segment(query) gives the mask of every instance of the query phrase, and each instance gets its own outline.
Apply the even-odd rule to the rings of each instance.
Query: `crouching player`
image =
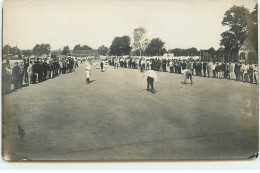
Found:
[[[191,83],[192,86],[192,71],[190,69],[186,69],[183,71],[184,79],[184,84],[186,84],[187,79],[190,79]]]
[[[154,89],[153,83],[154,85],[154,80],[157,81],[157,75],[155,71],[154,70],[150,70],[148,71],[143,75],[144,76],[142,77],[147,76],[147,91],[150,91],[150,85],[151,87],[151,92],[154,93],[157,91]]]

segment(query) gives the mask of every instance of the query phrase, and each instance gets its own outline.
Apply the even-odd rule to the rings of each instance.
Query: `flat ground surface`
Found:
[[[153,94],[146,91],[146,79],[138,70],[130,69],[120,69],[107,68],[103,73],[98,69],[92,68],[91,79],[91,84],[85,84],[85,66],[82,64],[75,72],[63,75],[29,87],[25,87],[3,97],[3,142],[5,159],[62,160],[137,160],[206,159],[235,158],[247,158],[258,151],[258,86],[256,85],[228,80],[198,77],[193,77],[194,86],[180,84],[183,79],[182,75],[158,72],[158,82],[154,85],[157,92]],[[26,132],[22,139],[18,134],[18,125]]]

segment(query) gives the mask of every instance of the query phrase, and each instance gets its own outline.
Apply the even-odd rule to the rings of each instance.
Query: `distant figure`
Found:
[[[146,76],[147,76],[147,91],[150,91],[150,85],[151,87],[151,92],[154,93],[155,92],[154,85],[153,87],[154,80],[157,81],[157,75],[155,71],[154,70],[150,70],[146,72],[143,76],[143,77]]]
[[[254,70],[254,80],[257,85],[258,79],[258,65],[256,63]]]
[[[102,60],[100,64],[101,70],[102,73],[103,71],[103,67],[104,65]]]
[[[33,70],[32,69],[32,65],[33,65],[31,60],[27,69],[28,77],[28,85],[32,85],[31,84],[32,79],[31,81],[32,78]]]
[[[89,81],[91,70],[91,66],[89,62],[87,62],[86,67],[86,83],[88,84],[91,82]]]
[[[14,90],[17,90],[20,86],[19,85],[21,76],[21,72],[20,68],[17,61],[16,63],[15,61],[15,65],[12,70],[12,77],[14,81]]]
[[[192,79],[192,71],[188,69],[186,69],[183,71],[184,79],[184,84],[186,84],[187,79],[190,79],[191,83],[191,86],[193,84]]]

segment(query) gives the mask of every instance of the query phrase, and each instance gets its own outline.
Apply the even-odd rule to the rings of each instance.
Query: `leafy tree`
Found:
[[[109,49],[109,54],[111,55],[120,56],[125,55],[129,55],[130,51],[131,51],[131,47],[130,44],[131,40],[129,36],[125,36],[121,37],[115,37]]]
[[[184,49],[176,48],[175,49],[171,49],[170,52],[171,53],[173,53],[175,57],[176,56],[183,56]]]
[[[70,49],[69,49],[68,45],[64,47],[63,48],[63,49],[61,53],[63,55],[67,55],[67,53],[70,53]]]
[[[258,12],[258,4],[256,4],[256,5],[253,12],[251,14],[251,21],[249,31],[249,38],[251,41],[253,45],[257,51],[258,53],[258,38],[257,40],[258,36],[258,16],[257,18]]]
[[[10,54],[15,55],[20,55],[21,54],[21,50],[20,49],[16,47],[12,47],[8,45],[5,45],[2,50],[4,55]]]
[[[109,49],[105,46],[103,45],[99,47],[98,50],[99,55],[101,55],[105,56],[107,54],[108,50]]]
[[[22,49],[21,54],[25,56],[30,56],[32,52],[31,50],[23,50]]]
[[[198,50],[196,48],[192,47],[193,48],[189,48],[184,51],[186,56],[195,56],[199,54]]]
[[[153,38],[150,43],[149,43],[147,48],[147,52],[149,56],[156,56],[161,55],[159,56],[163,55],[166,51],[165,47],[164,49],[164,45],[165,43],[159,38]]]
[[[147,45],[147,41],[148,40],[144,39],[146,31],[144,28],[140,27],[135,29],[134,28],[133,36],[134,38],[133,47],[135,50],[139,50],[140,52],[139,54],[141,57],[142,53],[142,49],[143,51],[146,47]]]
[[[77,50],[81,50],[81,45],[79,43],[77,46],[76,44],[73,50],[73,51]]]
[[[57,55],[61,55],[62,50],[60,49],[56,50],[52,50],[51,53],[52,54]]]
[[[213,57],[215,54],[216,56],[216,51],[212,46],[207,52]]]
[[[174,56],[198,56],[200,54],[198,50],[196,49],[198,48],[193,47],[191,48],[185,49],[177,48],[169,50],[170,53],[174,53]]]
[[[32,49],[32,53],[35,55],[40,56],[44,54],[50,54],[51,47],[50,44],[36,44],[34,48]]]
[[[220,44],[222,47],[223,45],[226,52],[237,52],[243,43],[245,39],[248,34],[250,25],[250,15],[249,10],[245,8],[242,6],[234,6],[225,12],[223,20],[222,23],[223,26],[228,26],[229,30],[222,33],[221,36],[222,38]]]
[[[73,51],[78,50],[94,50],[92,48],[86,45],[81,46],[79,43],[77,46],[76,44],[73,50]]]

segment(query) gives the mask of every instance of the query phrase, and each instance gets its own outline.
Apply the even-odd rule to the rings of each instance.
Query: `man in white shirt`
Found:
[[[170,69],[170,73],[173,73],[173,61],[172,59],[169,63]]]
[[[155,71],[154,70],[150,70],[148,71],[143,75],[146,76],[147,76],[147,91],[150,91],[150,85],[151,87],[151,92],[154,93],[155,91],[154,87],[153,86],[154,80],[157,81],[157,75]]]
[[[243,66],[244,80],[245,82],[249,82],[248,79],[248,72],[249,66],[246,62],[245,66]]]
[[[186,69],[183,71],[184,79],[184,84],[186,84],[187,79],[190,79],[191,83],[192,86],[192,71],[190,69]]]
[[[212,70],[213,74],[213,78],[217,77],[216,76],[216,70],[215,72],[216,65],[214,61],[213,63]]]
[[[91,67],[90,62],[87,62],[86,65],[86,83],[89,84],[90,82],[89,78],[90,78],[91,71]]]

